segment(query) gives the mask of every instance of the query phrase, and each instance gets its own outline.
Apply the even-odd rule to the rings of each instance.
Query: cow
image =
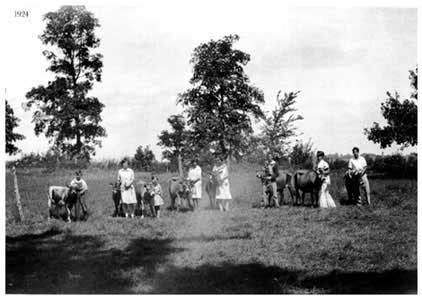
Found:
[[[122,207],[121,198],[121,193],[120,186],[118,182],[114,182],[116,183],[110,183],[110,184],[112,188],[112,197],[115,208],[113,215],[113,217],[122,216],[124,216]],[[141,180],[134,184],[135,189],[135,193],[137,201],[137,207],[136,209],[138,214],[142,217],[143,217],[144,204],[144,199],[145,187],[146,183]]]
[[[50,186],[48,192],[48,208],[49,212],[48,216],[48,220],[50,220],[52,216],[52,206],[54,203],[55,207],[64,207],[66,211],[67,215],[67,222],[71,222],[71,210],[78,200],[78,195],[77,191],[74,187],[70,186]]]
[[[110,183],[110,185],[112,188],[112,197],[115,208],[113,215],[114,216],[112,217],[123,216],[123,212],[121,202],[121,193],[119,184],[117,182],[115,183]]]
[[[348,203],[351,204],[357,204],[360,196],[360,183],[361,177],[358,173],[352,172],[348,170],[349,171],[346,171],[343,178],[346,189],[348,196]]]
[[[205,190],[208,196],[210,203],[210,208],[213,209],[217,207],[216,202],[216,192],[219,185],[219,177],[218,173],[214,172],[210,172],[212,173],[209,173],[209,178],[205,186]]]
[[[295,189],[296,199],[296,205],[298,205],[300,195],[299,191],[302,191],[302,205],[304,205],[305,195],[306,193],[310,193],[311,197],[311,203],[314,207],[318,207],[318,196],[321,186],[322,182],[317,172],[313,170],[297,170],[294,175],[293,180],[293,184]]]
[[[294,196],[293,191],[291,186],[292,184],[292,177],[291,173],[287,172],[280,171],[276,179],[277,188],[277,192],[280,200],[280,203],[284,204],[284,189],[287,188],[290,194],[292,201],[294,201]],[[267,207],[271,205],[271,201],[273,194],[272,187],[270,183],[269,175],[267,174],[265,170],[260,170],[262,171],[257,171],[256,176],[260,179],[262,184],[264,187],[263,198],[264,196],[264,206]]]
[[[189,208],[193,211],[194,209],[191,190],[193,183],[189,180],[178,177],[173,177],[168,180],[169,193],[171,202],[171,209],[175,209],[179,210],[179,209],[182,204],[182,200],[187,201]]]

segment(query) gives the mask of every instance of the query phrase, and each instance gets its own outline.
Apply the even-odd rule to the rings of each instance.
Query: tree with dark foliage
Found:
[[[172,115],[167,120],[171,127],[171,131],[163,130],[159,136],[158,135],[159,140],[158,145],[164,147],[163,156],[165,158],[172,162],[177,158],[179,172],[179,176],[183,176],[183,172],[182,159],[190,153],[189,148],[191,136],[191,132],[187,129],[186,125],[186,121],[182,115]]]
[[[410,73],[409,77],[412,90],[410,99],[400,100],[400,96],[397,92],[393,95],[389,92],[387,92],[387,100],[381,104],[381,109],[383,117],[387,120],[387,126],[382,127],[376,122],[374,122],[371,128],[365,128],[364,132],[368,139],[376,143],[380,144],[381,148],[389,147],[394,143],[400,145],[404,148],[409,146],[413,146],[417,145],[417,80],[417,67],[415,71],[409,71]]]
[[[231,35],[218,40],[212,40],[195,48],[190,62],[193,64],[193,75],[190,81],[193,87],[178,96],[178,102],[184,106],[188,124],[193,132],[192,138],[197,147],[210,146],[212,151],[229,156],[240,156],[248,147],[248,139],[253,133],[251,117],[258,119],[264,117],[259,104],[264,103],[264,96],[262,91],[250,84],[248,76],[244,73],[244,68],[250,60],[250,55],[233,48],[233,44],[240,39],[237,35]]]
[[[14,129],[18,126],[20,119],[16,117],[15,118],[14,112],[12,108],[9,104],[7,100],[6,101],[5,109],[6,117],[5,123],[6,131],[6,152],[10,155],[16,154],[19,150],[15,144],[16,141],[21,140],[25,138],[24,136],[18,133],[14,132]]]
[[[152,167],[152,165],[155,160],[155,156],[153,152],[150,148],[151,147],[147,146],[144,148],[140,145],[136,150],[136,152],[134,156],[134,163],[137,168],[144,171],[150,171]]]
[[[56,148],[70,157],[83,157],[89,159],[91,155],[95,155],[95,146],[101,146],[100,138],[106,136],[106,130],[98,124],[102,121],[100,116],[104,106],[97,98],[87,95],[92,88],[95,81],[100,83],[103,64],[102,55],[90,52],[99,46],[100,42],[93,31],[99,26],[98,20],[83,6],[64,6],[55,12],[50,12],[45,15],[46,27],[40,38],[44,45],[53,46],[53,50],[44,50],[43,54],[51,64],[47,70],[55,73],[55,79],[51,81],[45,86],[41,85],[30,90],[25,96],[30,100],[26,103],[28,109],[35,107],[33,115],[34,129],[37,136],[43,133]]]

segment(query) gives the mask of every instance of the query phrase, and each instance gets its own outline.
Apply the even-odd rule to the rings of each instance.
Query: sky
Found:
[[[296,107],[305,120],[297,122],[298,131],[302,133],[298,138],[305,141],[311,138],[316,149],[331,153],[350,153],[353,146],[359,146],[364,153],[395,153],[400,147],[383,150],[364,136],[363,130],[374,122],[385,123],[379,107],[386,98],[386,91],[398,91],[403,98],[408,98],[410,93],[408,71],[417,67],[417,10],[413,8],[383,8],[285,7],[274,1],[261,2],[257,1],[195,2],[176,1],[178,2],[147,1],[134,6],[86,6],[99,20],[101,27],[95,32],[101,40],[101,46],[94,50],[104,55],[102,81],[96,84],[90,93],[106,105],[101,117],[108,136],[103,139],[103,147],[97,150],[96,159],[132,156],[139,145],[150,145],[159,159],[162,149],[157,145],[159,132],[168,128],[167,117],[183,110],[176,103],[177,95],[189,88],[192,67],[189,62],[193,49],[201,43],[231,34],[239,34],[240,40],[234,47],[252,55],[245,70],[252,84],[261,89],[265,96],[264,111],[269,111],[275,107],[277,92],[301,91],[297,99]],[[0,69],[7,75],[2,81],[7,99],[21,121],[17,131],[27,138],[16,145],[25,153],[46,151],[49,146],[45,137],[35,137],[31,112],[25,112],[21,106],[27,92],[33,87],[46,83],[54,75],[46,72],[48,64],[41,51],[48,48],[38,38],[45,26],[41,16],[50,11],[57,10],[59,6],[30,6],[28,18],[13,18],[14,9],[6,16],[7,27],[3,35],[6,47]],[[417,151],[415,146],[405,151]]]

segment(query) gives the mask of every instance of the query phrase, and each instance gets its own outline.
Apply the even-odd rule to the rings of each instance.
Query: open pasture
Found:
[[[199,211],[179,213],[163,209],[163,219],[132,219],[112,218],[113,208],[109,183],[116,179],[116,172],[92,169],[83,171],[89,187],[88,207],[91,214],[88,221],[68,224],[57,219],[47,223],[47,189],[49,185],[62,185],[70,180],[73,172],[67,170],[45,173],[40,170],[18,171],[18,178],[25,220],[22,224],[16,223],[12,176],[6,174],[6,293],[251,293],[416,293],[417,267],[417,181],[379,179],[371,180],[372,207],[339,206],[339,200],[346,197],[340,174],[333,174],[331,193],[339,207],[326,210],[285,205],[278,209],[251,208],[259,201],[261,188],[255,173],[255,166],[234,165],[229,178],[234,199],[232,211],[225,213],[209,209],[208,197],[204,194]],[[176,174],[158,174],[164,192],[165,206],[169,205],[167,179]],[[136,179],[150,179],[150,173],[136,173]]]

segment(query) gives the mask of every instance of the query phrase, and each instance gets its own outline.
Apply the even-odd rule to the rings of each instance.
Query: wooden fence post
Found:
[[[24,221],[24,217],[22,208],[20,200],[20,197],[18,183],[16,173],[16,169],[14,165],[12,168],[12,174],[14,179],[14,183],[15,197],[18,210],[19,214],[20,222]]]

